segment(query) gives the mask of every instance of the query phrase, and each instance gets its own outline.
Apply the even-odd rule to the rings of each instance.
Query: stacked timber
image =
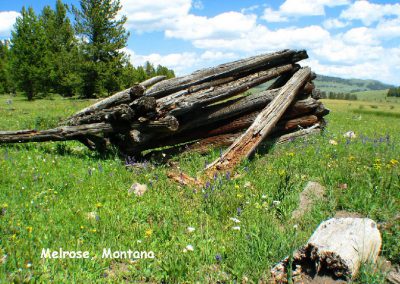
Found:
[[[284,50],[278,52],[260,55],[197,71],[187,76],[167,80],[162,76],[155,77],[104,99],[78,112],[61,123],[57,128],[40,131],[32,130],[6,131],[0,132],[0,143],[9,143],[78,140],[93,150],[104,151],[110,145],[116,146],[122,155],[131,156],[139,156],[143,151],[168,146],[187,144],[189,148],[202,150],[212,147],[231,146],[221,159],[209,166],[215,169],[229,168],[228,164],[235,164],[234,160],[249,156],[264,139],[275,139],[279,144],[297,137],[317,132],[324,126],[323,117],[329,112],[319,100],[318,94],[312,82],[315,76],[308,67],[302,68],[296,63],[308,57],[306,51]],[[266,87],[261,92],[248,92],[249,90],[262,84]]]

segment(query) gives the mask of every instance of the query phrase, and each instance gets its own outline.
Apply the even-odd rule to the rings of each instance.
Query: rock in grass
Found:
[[[316,201],[323,199],[325,192],[325,187],[318,183],[317,182],[309,181],[306,185],[303,191],[301,192],[300,197],[299,205],[297,209],[293,211],[292,216],[293,219],[299,219],[305,215],[305,214],[311,210]]]
[[[147,190],[147,186],[145,184],[135,183],[134,183],[128,191],[129,196],[130,195],[135,194],[137,196],[142,196]]]

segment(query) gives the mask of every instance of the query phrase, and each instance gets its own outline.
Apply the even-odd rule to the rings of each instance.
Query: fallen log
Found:
[[[292,256],[286,258],[275,266],[271,271],[272,283],[289,283],[289,275],[292,275],[292,280],[296,283],[302,283],[307,280],[308,281],[315,280],[322,276],[329,277],[335,279],[350,280],[356,276],[362,263],[375,262],[378,256],[382,244],[381,236],[376,224],[373,220],[366,218],[333,218],[321,223],[305,245],[298,250],[294,252]]]
[[[87,124],[76,126],[65,126],[59,127],[52,129],[39,131],[33,130],[5,131],[0,131],[0,143],[23,143],[32,142],[55,141],[79,140],[83,137],[90,135],[96,135],[101,134],[112,133],[117,130],[110,124],[106,123],[96,123],[92,124]]]
[[[269,133],[292,102],[298,92],[310,78],[311,74],[311,69],[306,67],[297,71],[279,92],[277,96],[272,101],[257,117],[253,123],[242,136],[235,141],[221,157],[208,166],[206,171],[209,176],[214,175],[215,171],[232,170],[241,160],[250,156],[250,155],[260,143]]]

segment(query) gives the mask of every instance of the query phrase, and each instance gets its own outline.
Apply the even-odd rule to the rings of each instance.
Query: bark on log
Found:
[[[272,283],[288,283],[288,271],[291,269],[295,284],[300,282],[304,279],[315,279],[322,275],[347,280],[356,276],[361,264],[369,262],[375,262],[378,256],[381,246],[382,241],[377,225],[373,220],[366,218],[333,218],[321,223],[305,245],[295,252],[291,258],[288,257],[274,267],[271,271]]]
[[[195,142],[190,145],[184,147],[186,152],[187,151],[193,152],[191,151],[197,152],[201,154],[208,152],[211,148],[224,148],[231,145],[236,139],[242,135],[242,132],[238,132],[236,133],[227,133],[209,137]],[[266,139],[263,143],[272,143],[276,145],[279,145],[291,142],[299,138],[312,135],[319,134],[321,131],[318,124],[314,124],[313,126],[286,134]]]
[[[81,137],[89,135],[96,135],[101,134],[112,133],[117,130],[110,124],[108,123],[96,123],[92,124],[88,124],[75,126],[65,126],[59,127],[52,129],[39,131],[33,130],[7,131],[0,131],[0,144],[5,143],[20,143],[33,142],[56,141],[77,140]]]
[[[169,113],[172,115],[177,116],[191,111],[202,106],[231,97],[244,92],[251,88],[266,82],[282,74],[292,70],[293,66],[288,64],[253,74],[225,84],[197,92],[198,93],[181,92],[179,96],[173,93],[172,97],[164,98],[159,102],[158,113]]]
[[[155,85],[149,90],[144,93],[148,96],[153,96],[157,98],[163,97],[191,87],[197,85],[207,82],[237,75],[238,74],[246,74],[269,69],[278,65],[291,64],[299,61],[308,58],[306,51],[283,50],[278,52],[256,56],[224,64],[215,67],[197,71],[187,76],[175,78],[163,81]]]
[[[252,125],[248,128],[246,132],[233,143],[223,155],[209,166],[206,169],[207,174],[212,176],[215,171],[228,170],[232,169],[243,159],[250,156],[250,155],[260,143],[269,133],[292,102],[298,92],[310,78],[311,74],[311,69],[307,67],[301,69],[295,73],[289,81],[281,89],[279,93],[272,101],[257,117]]]

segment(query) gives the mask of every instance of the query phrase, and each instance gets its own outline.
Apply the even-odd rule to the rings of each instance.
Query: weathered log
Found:
[[[237,132],[235,133],[229,133],[221,134],[202,139],[198,141],[194,142],[189,145],[181,147],[188,151],[193,152],[191,151],[197,152],[202,154],[207,152],[213,148],[222,148],[229,146],[239,137],[244,133],[240,132]],[[270,137],[263,141],[262,143],[279,145],[294,141],[295,140],[302,137],[318,134],[322,131],[319,127],[319,124],[315,124],[308,128],[299,130],[286,134],[275,136]],[[178,152],[184,152],[183,150]]]
[[[75,126],[65,126],[59,127],[52,129],[39,131],[35,130],[6,131],[0,131],[0,144],[5,143],[19,143],[34,142],[55,141],[78,140],[82,137],[90,135],[95,135],[108,133],[112,133],[117,130],[110,124],[108,123],[96,123],[92,124],[88,124]]]
[[[280,66],[264,71],[261,71],[228,83],[197,92],[195,93],[183,92],[178,96],[174,94],[166,100],[166,98],[162,99],[162,104],[159,104],[158,111],[160,113],[169,113],[176,116],[183,114],[205,105],[231,97],[244,92],[251,88],[266,82],[282,74],[292,70],[293,66],[290,64],[286,65]]]
[[[279,93],[272,101],[257,117],[254,122],[241,137],[236,140],[220,158],[207,167],[207,174],[213,175],[215,171],[230,170],[238,164],[243,159],[250,156],[250,155],[260,143],[269,133],[292,102],[296,95],[299,91],[309,79],[311,75],[311,69],[307,67],[301,69],[295,73],[289,81],[281,89]]]
[[[299,61],[308,58],[306,51],[283,50],[278,52],[256,56],[224,64],[218,66],[197,71],[187,76],[169,79],[156,84],[149,90],[144,93],[148,96],[153,96],[157,98],[163,97],[179,91],[187,89],[195,85],[198,85],[207,82],[233,76],[239,74],[246,74],[269,69],[278,65],[291,64]]]
[[[288,272],[293,275],[293,279],[295,283],[303,283],[304,280],[314,280],[321,276],[343,279],[347,281],[357,275],[358,270],[362,264],[376,261],[380,250],[382,241],[377,225],[373,220],[366,218],[333,218],[321,223],[305,245],[295,252],[291,258],[287,257],[271,270],[272,283],[288,283]]]

